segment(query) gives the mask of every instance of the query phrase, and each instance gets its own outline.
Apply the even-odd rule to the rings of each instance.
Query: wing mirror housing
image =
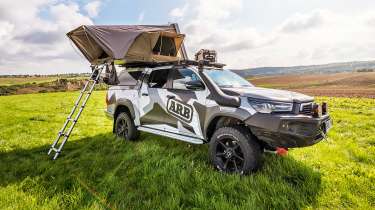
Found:
[[[185,83],[186,88],[190,90],[204,90],[205,88],[205,87],[202,81],[198,80],[192,80],[194,81],[189,81]]]

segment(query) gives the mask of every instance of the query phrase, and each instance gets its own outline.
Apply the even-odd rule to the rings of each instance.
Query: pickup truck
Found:
[[[303,94],[288,91],[256,87],[248,81],[231,71],[212,65],[203,65],[192,61],[190,62],[169,62],[152,65],[117,67],[116,74],[112,78],[112,85],[107,92],[106,101],[107,105],[106,114],[114,120],[113,132],[119,137],[130,141],[137,140],[140,131],[147,132],[195,144],[209,144],[209,156],[214,167],[222,172],[246,174],[256,171],[262,164],[262,153],[266,149],[305,147],[313,145],[325,138],[332,125],[326,102],[320,105],[314,102],[314,98]]]

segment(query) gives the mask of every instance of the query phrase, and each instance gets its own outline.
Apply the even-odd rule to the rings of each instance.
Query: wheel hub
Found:
[[[232,158],[233,154],[233,149],[232,148],[229,148],[225,149],[224,153],[226,158]]]

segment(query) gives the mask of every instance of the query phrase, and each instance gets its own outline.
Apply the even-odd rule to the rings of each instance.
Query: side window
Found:
[[[152,71],[149,77],[148,82],[148,86],[151,88],[166,88],[168,75],[169,71],[169,69],[162,69],[160,70],[156,70]]]
[[[197,74],[190,69],[175,69],[174,72],[172,84],[172,88],[175,89],[185,90],[189,90],[186,86],[187,81],[188,82],[195,81],[200,81],[200,80]]]

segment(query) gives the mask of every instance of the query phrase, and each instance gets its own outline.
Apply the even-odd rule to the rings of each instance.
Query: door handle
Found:
[[[142,93],[142,96],[148,96],[150,94],[146,93]]]
[[[176,97],[173,95],[167,95],[167,98],[170,99],[174,99]]]

